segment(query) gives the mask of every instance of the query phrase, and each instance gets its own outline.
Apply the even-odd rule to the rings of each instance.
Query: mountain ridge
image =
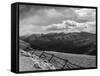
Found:
[[[24,39],[23,37],[23,40],[31,44],[32,47],[36,49],[47,50],[52,50],[68,53],[76,53],[83,54],[87,54],[87,53],[91,55],[91,54],[94,55],[96,54],[96,35],[91,33],[84,32],[76,33],[78,32],[73,33],[69,33],[67,34],[63,32],[59,33],[55,33],[43,34],[33,34],[30,36],[29,36],[26,38]],[[92,51],[90,50],[93,49]]]

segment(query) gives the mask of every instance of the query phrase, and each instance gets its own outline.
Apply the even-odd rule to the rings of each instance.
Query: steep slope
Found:
[[[32,46],[28,43],[20,39],[19,42],[19,48],[22,49],[29,49],[27,48]]]

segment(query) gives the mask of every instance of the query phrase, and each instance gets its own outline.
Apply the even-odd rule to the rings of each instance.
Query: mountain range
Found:
[[[52,51],[61,52],[68,53],[81,54],[96,55],[97,51],[96,53],[96,34],[94,34],[86,32],[77,32],[67,33],[61,32],[59,33],[55,33],[39,34],[33,34],[29,36],[20,36],[20,39],[29,43],[30,44],[32,48],[47,51]]]

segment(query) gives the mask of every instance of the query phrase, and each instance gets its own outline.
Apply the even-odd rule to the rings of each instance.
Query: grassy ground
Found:
[[[54,52],[50,51],[52,52],[47,52],[53,54],[56,56],[60,57],[64,59],[67,59],[71,62],[77,65],[85,67],[96,67],[96,56],[84,55],[76,54],[62,53],[58,52]]]

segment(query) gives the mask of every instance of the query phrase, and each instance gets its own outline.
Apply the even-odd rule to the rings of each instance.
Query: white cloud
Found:
[[[55,24],[49,25],[45,28],[53,28],[62,29],[66,27],[65,24],[61,24],[63,23],[59,24]]]
[[[75,21],[70,20],[66,20],[66,21],[61,22],[63,23],[49,25],[44,27],[44,29],[48,31],[52,31],[53,32],[54,31],[59,32],[60,31],[65,32],[69,33],[67,32],[82,32],[82,31],[86,32],[95,33],[95,22],[89,22],[79,23]]]
[[[63,25],[64,23],[65,25],[71,27],[69,28],[73,27],[71,28],[76,27],[78,26],[78,22],[71,20],[70,20],[63,21]]]
[[[97,30],[95,29],[96,27],[95,28],[96,23],[94,22],[89,22],[79,23],[75,21],[71,20],[67,20],[65,21],[61,22],[63,23],[48,25],[49,26],[45,26],[31,25],[32,24],[28,25],[24,25],[20,27],[20,35],[23,35],[37,33],[42,33],[55,32],[67,32],[65,33],[74,32],[83,32],[96,33],[95,31]]]
[[[75,10],[75,11],[78,16],[79,19],[85,19],[91,21],[95,21],[96,14],[96,10],[94,9],[89,9],[83,8],[85,9],[81,9]]]

